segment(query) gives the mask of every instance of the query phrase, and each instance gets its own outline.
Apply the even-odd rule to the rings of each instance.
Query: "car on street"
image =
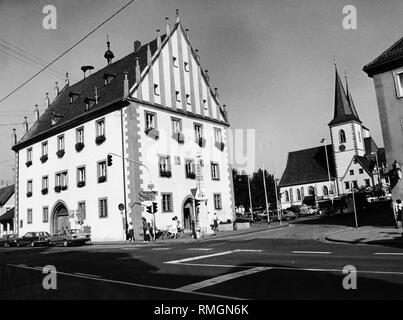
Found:
[[[0,239],[0,247],[8,247],[15,246],[17,245],[17,241],[18,237],[16,234],[11,234],[7,235],[3,235]]]
[[[292,220],[296,219],[297,215],[297,214],[294,213],[290,210],[284,209],[286,210],[282,210],[282,212],[281,216],[282,220],[287,220],[285,221]]]
[[[16,245],[19,247],[24,246],[29,246],[33,247],[39,245],[47,245],[48,243],[48,239],[50,238],[50,234],[49,233],[44,231],[39,231],[41,232],[28,232],[23,236],[17,239],[17,241]]]
[[[60,244],[66,247],[73,244],[79,244],[83,245],[87,242],[91,241],[91,238],[89,233],[85,233],[83,232],[79,229],[64,229],[66,230],[61,230],[59,231],[54,235],[48,239],[48,245],[51,246]]]

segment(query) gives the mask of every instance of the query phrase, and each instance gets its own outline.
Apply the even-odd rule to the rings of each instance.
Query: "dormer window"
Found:
[[[114,74],[104,73],[103,77],[105,86],[109,85],[116,76],[116,74]]]
[[[57,124],[63,116],[63,114],[58,114],[54,112],[52,114],[51,120],[51,124],[52,126]]]
[[[93,98],[86,97],[84,100],[85,106],[85,111],[87,111],[93,107],[96,104],[96,100]]]
[[[74,103],[78,98],[80,94],[75,92],[72,92],[72,90],[69,94],[70,99],[70,103]]]
[[[177,68],[178,67],[177,58],[178,57],[173,57],[173,66]]]
[[[187,72],[189,72],[189,63],[188,62],[184,62],[184,70]]]

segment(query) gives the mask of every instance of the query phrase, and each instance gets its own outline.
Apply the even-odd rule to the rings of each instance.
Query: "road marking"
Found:
[[[173,264],[179,264],[179,263],[191,261],[203,259],[212,257],[226,255],[239,252],[260,252],[264,250],[246,249],[236,249],[234,250],[226,251],[212,254],[199,256],[187,258],[176,260],[166,262],[164,263]]]
[[[271,269],[268,267],[255,267],[255,268],[227,274],[199,282],[188,285],[182,287],[177,289],[178,291],[187,292],[192,292],[206,287],[211,286],[227,281],[235,279],[241,277]]]
[[[189,248],[186,250],[197,251],[209,251],[214,249],[212,248]]]
[[[86,279],[103,282],[123,285],[142,288],[158,290],[172,292],[181,292],[176,289],[169,288],[150,285],[147,285],[135,283],[116,280],[95,277],[91,276],[81,275],[76,274],[57,271],[57,274],[72,277]],[[187,292],[190,294],[207,297],[214,298],[226,299],[239,300],[248,300],[243,298],[221,295],[199,292]],[[26,269],[35,270],[39,270],[34,268],[26,266],[17,265],[11,264],[7,264],[9,266]]]
[[[209,247],[218,246],[225,244],[227,242],[224,242],[220,243],[212,244],[208,245]]]
[[[176,260],[166,262],[164,263],[175,264],[191,261],[203,259],[218,256],[226,255],[236,252],[233,250],[229,251],[222,252],[206,255],[193,257]]]
[[[169,250],[172,248],[152,248],[151,250],[158,251],[162,251]]]
[[[73,274],[79,275],[93,277],[102,278],[102,276],[90,274],[76,272]]]
[[[299,254],[331,254],[331,252],[314,251],[292,251],[292,253]]]
[[[130,248],[124,247],[125,248],[120,248],[120,250],[138,250],[139,248],[138,247],[134,247]]]
[[[382,252],[380,253],[374,253],[374,255],[403,255],[403,252],[388,253]]]

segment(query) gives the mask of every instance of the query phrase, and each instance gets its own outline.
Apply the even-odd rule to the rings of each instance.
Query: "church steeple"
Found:
[[[346,70],[344,70],[344,73],[346,85],[346,90],[347,98],[354,115],[355,115],[358,120],[359,118],[359,117],[353,101],[351,93],[349,89],[347,75]]]
[[[336,63],[335,66],[335,90],[334,115],[333,119],[329,124],[330,126],[347,122],[353,120],[357,121],[357,122],[361,123],[356,110],[351,96],[349,93],[347,94],[343,86],[342,82],[338,73]]]

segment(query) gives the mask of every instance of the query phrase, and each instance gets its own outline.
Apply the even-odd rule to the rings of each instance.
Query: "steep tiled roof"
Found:
[[[286,168],[279,184],[280,187],[324,181],[328,180],[328,173],[326,159],[326,154],[324,146],[317,147],[291,152],[289,153]],[[335,177],[335,171],[333,159],[333,149],[331,144],[326,146],[328,155],[330,175],[332,179]]]
[[[128,72],[129,84],[132,85],[136,82],[135,73],[135,67],[136,59],[138,56],[141,72],[147,65],[147,45],[149,45],[153,55],[157,49],[157,40],[155,39],[147,44],[143,45],[137,53],[132,52],[123,58],[107,66],[92,74],[75,84],[64,87],[52,103],[50,107],[46,109],[40,118],[21,139],[16,146],[24,143],[41,134],[61,127],[68,122],[81,117],[85,117],[92,113],[107,107],[114,103],[123,100],[123,88],[124,72]],[[85,111],[85,99],[91,98],[95,98],[95,87],[97,87],[98,103],[93,105],[89,111]],[[114,75],[115,76],[109,84],[105,86],[104,74]],[[53,114],[62,116],[56,124],[52,126],[52,118]],[[70,94],[79,94],[77,99],[70,104]]]
[[[403,37],[402,37],[390,47],[370,63],[364,66],[363,71],[367,73],[369,77],[370,76],[389,70],[397,68],[403,65]]]
[[[6,221],[13,220],[14,218],[14,210],[15,212],[14,208],[13,208],[9,210],[2,215],[0,215],[0,222],[4,222]]]
[[[358,114],[353,103],[351,95],[348,96],[345,91],[342,82],[338,73],[337,68],[335,70],[335,89],[334,112],[334,116],[332,120],[328,125],[334,125],[342,123],[349,121],[354,120],[361,123],[360,118],[359,120]]]
[[[0,189],[0,206],[3,206],[10,198],[14,193],[15,185],[11,185]]]

